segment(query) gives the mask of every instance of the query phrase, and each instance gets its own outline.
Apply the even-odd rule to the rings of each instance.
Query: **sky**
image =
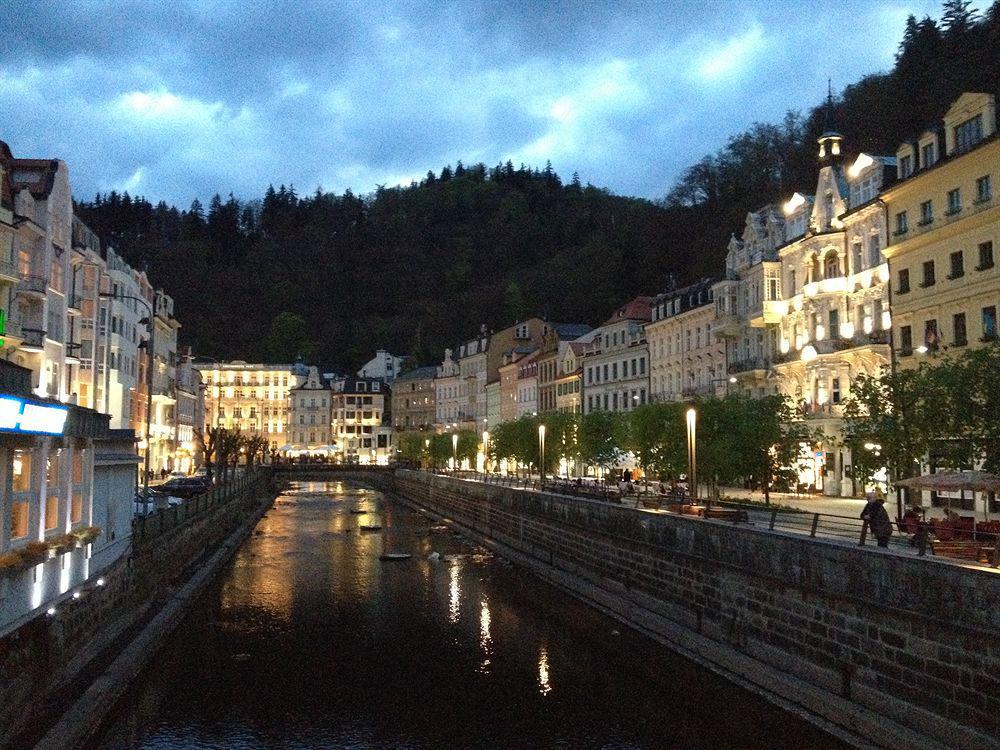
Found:
[[[621,193],[656,199],[664,196],[683,169],[756,121],[778,121],[788,109],[804,110],[822,100],[830,77],[836,91],[866,74],[890,69],[908,13],[938,15],[938,0],[804,1],[558,2],[298,2],[143,2],[86,0],[70,3],[4,0],[0,54],[0,134],[18,157],[64,159],[78,200],[114,189],[187,207],[195,196],[205,202],[215,193],[246,199],[260,198],[268,185],[293,184],[300,194],[322,189],[366,193],[381,185],[405,184],[447,164],[512,161],[541,167],[550,159],[557,172]]]

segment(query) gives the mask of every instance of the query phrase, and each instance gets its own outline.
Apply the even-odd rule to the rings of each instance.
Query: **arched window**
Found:
[[[836,252],[831,250],[825,257],[824,262],[824,278],[834,278],[842,275],[838,256]]]

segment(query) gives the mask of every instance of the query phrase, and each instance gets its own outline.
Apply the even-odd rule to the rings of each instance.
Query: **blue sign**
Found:
[[[0,432],[45,435],[63,435],[69,407],[34,402],[14,396],[0,395]]]

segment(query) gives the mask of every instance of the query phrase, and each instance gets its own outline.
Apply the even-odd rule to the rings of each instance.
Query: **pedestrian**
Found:
[[[892,533],[892,523],[884,506],[885,498],[879,491],[875,493],[866,493],[868,501],[860,516],[861,519],[867,521],[872,534],[876,539],[879,547],[888,547],[888,543]]]

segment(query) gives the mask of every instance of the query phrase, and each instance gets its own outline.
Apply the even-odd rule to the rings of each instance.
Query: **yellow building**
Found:
[[[291,441],[289,430],[290,414],[290,391],[305,379],[309,369],[299,365],[250,364],[239,360],[231,362],[195,363],[195,368],[201,372],[205,389],[205,427],[220,426],[252,433],[262,433],[268,440],[272,450],[278,450]]]
[[[899,366],[917,366],[923,355],[940,356],[983,345],[997,339],[997,309],[1000,304],[1000,277],[994,256],[1000,235],[1000,205],[994,191],[1000,175],[1000,139],[997,134],[995,97],[984,93],[964,93],[949,109],[940,128],[923,134],[916,142],[903,144],[896,153],[901,180],[882,193],[890,228],[889,244],[886,249],[892,286],[893,335]]]

